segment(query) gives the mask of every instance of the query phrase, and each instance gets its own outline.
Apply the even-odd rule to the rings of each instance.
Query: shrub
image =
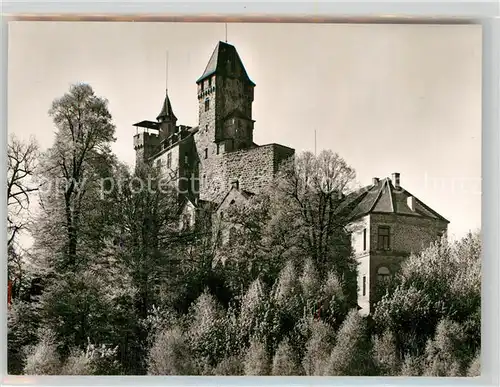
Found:
[[[182,332],[179,328],[173,328],[159,333],[150,351],[148,361],[148,375],[190,375],[194,373],[193,361],[188,344]]]

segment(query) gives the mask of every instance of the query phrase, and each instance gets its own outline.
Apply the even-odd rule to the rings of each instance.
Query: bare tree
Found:
[[[8,215],[7,219],[8,223],[8,247],[12,246],[18,233],[25,229],[27,225],[27,221],[24,217],[25,213],[29,210],[30,202],[30,194],[38,190],[38,185],[34,182],[33,177],[37,164],[39,152],[38,144],[33,137],[28,142],[24,142],[12,135],[9,142],[7,151],[8,159],[7,194]]]

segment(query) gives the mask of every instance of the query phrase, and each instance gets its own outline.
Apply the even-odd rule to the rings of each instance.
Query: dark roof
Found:
[[[156,120],[160,120],[171,119],[174,121],[178,120],[177,119],[172,109],[171,103],[168,96],[168,91],[165,96],[164,102],[163,102],[161,110]]]
[[[449,221],[426,205],[421,201],[403,188],[395,188],[390,178],[380,179],[377,184],[364,187],[346,196],[343,202],[337,210],[340,213],[347,213],[349,219],[354,220],[364,216],[370,213],[393,213],[403,215],[409,215],[437,219],[450,223]],[[409,197],[415,197],[415,211],[408,206],[407,201]]]
[[[150,129],[160,130],[160,126],[158,122],[148,121],[149,120],[146,120],[133,124],[133,126],[138,127]]]
[[[195,83],[198,83],[210,76],[214,74],[221,75],[233,78],[238,78],[248,82],[255,86],[255,84],[250,79],[238,54],[234,46],[220,41],[216,46],[202,75]]]

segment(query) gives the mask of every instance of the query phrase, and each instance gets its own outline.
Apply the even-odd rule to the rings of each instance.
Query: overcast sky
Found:
[[[481,127],[481,26],[258,24],[228,24],[228,43],[235,45],[250,77],[256,83],[254,107],[255,143],[262,144],[275,142],[295,148],[297,152],[314,150],[314,131],[317,130],[317,150],[332,149],[356,169],[359,184],[369,185],[372,177],[387,177],[393,172],[401,172],[401,185],[450,221],[450,234],[457,236],[480,227]],[[88,82],[97,94],[108,99],[117,128],[114,150],[121,160],[133,164],[135,155],[132,143],[133,123],[146,119],[154,120],[160,110],[165,91],[167,49],[169,53],[168,87],[171,100],[179,124],[197,126],[198,105],[195,81],[202,73],[217,42],[225,39],[225,24],[149,23],[11,22],[9,26],[8,129],[24,139],[34,134],[44,149],[52,144],[54,129],[47,112],[53,99],[64,94],[73,82]]]

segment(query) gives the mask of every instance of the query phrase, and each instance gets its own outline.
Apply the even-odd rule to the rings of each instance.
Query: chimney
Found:
[[[378,177],[374,177],[372,180],[372,185],[374,185],[374,186],[378,184],[379,183],[379,179]]]
[[[239,183],[238,179],[233,179],[231,182],[231,186],[236,189],[239,189]]]
[[[394,185],[395,188],[398,189],[400,188],[400,173],[393,173],[392,176],[392,181]]]

